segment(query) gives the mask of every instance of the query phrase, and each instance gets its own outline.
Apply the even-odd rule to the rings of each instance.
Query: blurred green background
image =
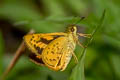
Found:
[[[31,29],[33,29],[38,33],[60,32],[63,32],[68,24],[71,24],[75,22],[82,16],[86,16],[85,20],[84,20],[77,24],[83,26],[81,27],[80,28],[82,33],[92,33],[92,32],[95,28],[95,27],[98,23],[104,9],[106,9],[106,14],[103,26],[101,27],[95,35],[92,44],[87,48],[85,60],[85,79],[88,80],[120,80],[120,16],[119,18],[120,12],[120,1],[118,0],[0,0],[0,78],[3,73],[7,67],[13,57],[14,53],[20,44],[22,40],[24,35]],[[26,56],[30,53],[24,52],[25,56],[24,54],[19,60],[16,65],[6,78],[6,80],[82,80],[83,75],[82,71],[83,71],[82,65],[81,65],[75,70],[74,68],[76,65],[73,59],[72,60],[65,71],[61,72],[56,72],[51,70],[46,67],[38,66],[29,61],[29,58]],[[77,56],[80,56],[81,51],[82,53],[82,47],[81,49],[78,45],[75,51],[75,52]],[[84,45],[86,40],[87,39],[80,38],[80,39]]]

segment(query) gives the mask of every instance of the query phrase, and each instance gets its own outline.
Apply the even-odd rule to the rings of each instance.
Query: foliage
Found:
[[[4,0],[0,1],[0,54],[0,76],[7,66],[12,58],[14,54],[12,54],[16,49],[19,45],[20,41],[21,42],[23,34],[27,33],[31,28],[35,30],[37,33],[56,32],[64,31],[66,26],[75,22],[82,16],[86,16],[86,19],[77,24],[82,26],[82,29],[80,26],[81,32],[86,33],[92,33],[93,30],[95,30],[95,27],[98,23],[104,9],[106,9],[106,15],[103,26],[102,26],[94,36],[92,44],[87,48],[85,60],[85,68],[80,63],[77,65],[80,65],[76,70],[78,70],[78,73],[70,73],[75,70],[75,69],[76,63],[75,65],[73,58],[72,60],[65,71],[63,72],[57,72],[50,70],[46,67],[38,66],[30,62],[28,58],[26,57],[27,55],[27,51],[25,56],[24,54],[17,63],[13,70],[9,73],[7,80],[27,80],[25,79],[32,80],[66,80],[71,78],[72,80],[76,80],[80,77],[84,77],[84,76],[79,76],[83,73],[81,73],[85,69],[85,79],[88,80],[119,80],[120,78],[120,63],[119,65],[120,57],[120,25],[120,20],[119,16],[120,10],[119,0],[84,0],[86,1],[80,0],[68,0],[70,1],[64,0],[32,0]],[[77,46],[75,51],[77,56],[80,57],[82,50],[81,48]],[[7,38],[12,45],[7,45],[9,44],[5,42]],[[11,38],[7,37],[6,39],[6,35],[11,37],[12,34],[12,38],[15,41],[11,41]],[[80,40],[83,40],[82,43],[86,43],[86,40],[80,38]],[[13,30],[9,33],[6,33],[8,29],[8,31]],[[4,51],[4,44],[5,46],[5,54]],[[17,33],[13,32],[15,29]],[[79,69],[81,69],[80,73],[79,71]],[[22,35],[22,36],[19,36],[19,34]],[[71,76],[71,74],[73,75],[75,76]],[[1,67],[4,66],[4,68]]]
[[[3,58],[4,46],[3,42],[2,33],[0,31],[0,75],[2,75],[3,69],[3,64],[2,66],[3,62]]]

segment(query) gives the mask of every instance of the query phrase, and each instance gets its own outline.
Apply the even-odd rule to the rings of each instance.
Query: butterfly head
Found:
[[[77,32],[77,28],[76,25],[71,25],[67,28],[67,32],[70,33],[76,33]]]
[[[67,28],[67,32],[74,35],[77,35],[78,30],[78,26],[76,25],[69,25]]]

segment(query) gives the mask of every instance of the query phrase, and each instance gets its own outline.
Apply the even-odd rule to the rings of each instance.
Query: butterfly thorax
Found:
[[[70,46],[72,46],[73,49],[75,49],[76,44],[78,37],[77,36],[72,34],[73,33],[68,33],[68,39]]]
[[[67,35],[68,33],[68,38],[71,44],[72,43],[74,46],[75,47],[78,40],[77,29],[77,27],[75,25],[71,25],[71,27],[70,25],[66,31]]]

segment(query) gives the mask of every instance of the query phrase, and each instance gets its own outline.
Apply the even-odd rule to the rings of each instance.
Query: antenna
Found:
[[[74,24],[78,24],[79,23],[84,19],[85,19],[84,15],[83,17],[79,17],[81,18],[77,20]]]

